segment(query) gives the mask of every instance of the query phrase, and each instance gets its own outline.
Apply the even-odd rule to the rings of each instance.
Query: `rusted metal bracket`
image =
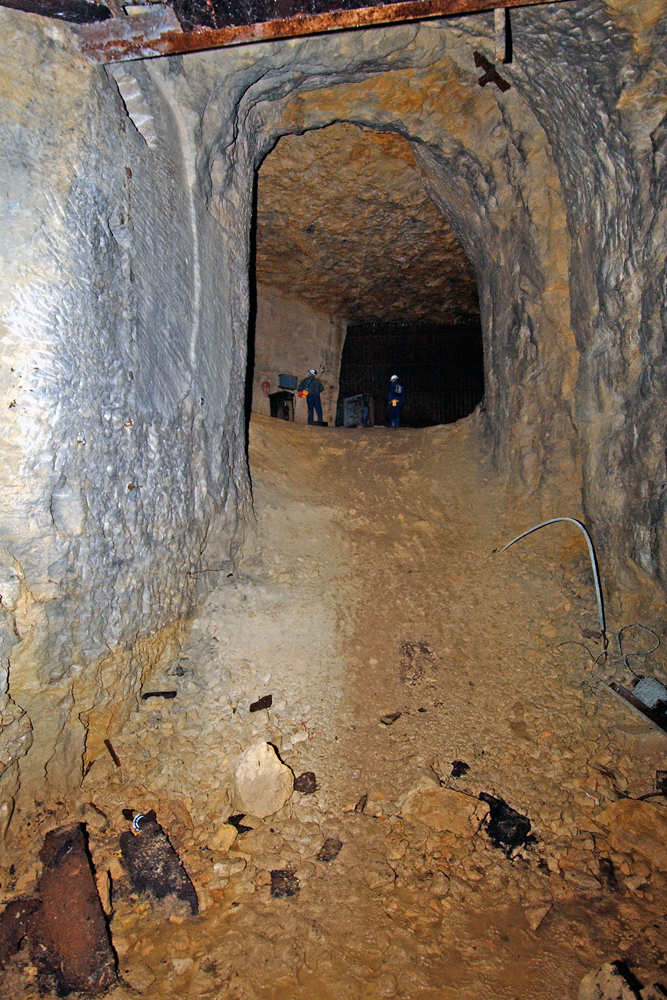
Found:
[[[422,0],[363,6],[356,0],[257,0],[257,7],[240,14],[240,4],[200,0],[207,10],[208,26],[200,24],[186,31],[194,17],[205,15],[184,6],[184,0],[178,0],[180,21],[170,5],[154,3],[138,6],[129,7],[133,15],[114,18],[103,24],[82,25],[75,29],[80,38],[82,51],[92,62],[104,63],[211,49],[253,42],[452,15],[461,15],[500,8],[534,5],[533,0]],[[503,89],[510,87],[505,80],[493,76],[488,79]],[[264,19],[243,23],[242,18],[261,14]],[[284,16],[270,17],[269,5],[277,13],[285,12]],[[309,9],[294,12],[300,3]],[[495,72],[494,64],[488,63],[488,68]]]
[[[479,78],[478,83],[482,88],[488,83],[492,83],[496,85],[501,92],[506,92],[512,85],[499,75],[494,65],[479,52],[475,50],[474,55],[475,66],[484,70],[483,76]]]
[[[636,697],[632,692],[616,682],[610,682],[607,686],[609,690],[624,701],[653,725],[660,730],[663,734],[667,736],[667,728],[664,715],[657,713],[650,707]]]

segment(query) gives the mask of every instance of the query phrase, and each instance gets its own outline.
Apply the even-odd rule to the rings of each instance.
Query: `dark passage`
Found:
[[[375,424],[388,424],[386,397],[391,374],[396,374],[406,390],[406,400],[402,414],[402,425],[419,427],[453,422],[470,414],[484,396],[483,348],[480,322],[476,316],[468,321],[450,325],[436,324],[369,323],[349,326],[342,355],[337,423],[343,424],[344,399],[364,393],[374,397]]]

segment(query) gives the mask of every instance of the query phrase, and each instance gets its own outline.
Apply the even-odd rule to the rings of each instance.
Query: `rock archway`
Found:
[[[343,122],[403,138],[410,146],[424,183],[469,256],[479,290],[487,369],[485,410],[474,425],[510,488],[537,496],[543,511],[552,515],[550,487],[583,506],[600,554],[609,594],[662,601],[665,582],[664,200],[665,184],[664,16],[659,8],[644,19],[632,5],[574,2],[519,11],[514,18],[514,62],[503,69],[511,89],[478,86],[474,52],[492,53],[492,14],[124,64],[122,74],[84,62],[66,28],[15,12],[2,11],[3,100],[8,219],[1,268],[4,485],[2,569],[2,814],[10,861],[24,848],[22,820],[41,802],[35,836],[79,806],[81,783],[134,708],[145,679],[175,659],[191,618],[209,583],[228,578],[251,516],[243,410],[249,292],[249,249],[255,172],[280,137]]]

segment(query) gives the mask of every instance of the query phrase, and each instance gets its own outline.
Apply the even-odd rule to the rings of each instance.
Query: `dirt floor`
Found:
[[[414,430],[309,428],[253,417],[250,454],[257,524],[237,574],[221,579],[201,610],[182,655],[149,689],[176,689],[176,698],[145,700],[112,742],[122,766],[100,760],[83,782],[79,814],[86,822],[122,977],[112,1000],[186,998],[288,1000],[564,1000],[576,997],[582,975],[606,961],[624,959],[642,982],[667,982],[664,942],[667,928],[667,867],[621,844],[605,822],[604,809],[621,796],[637,798],[656,791],[656,772],[667,769],[667,739],[609,694],[600,681],[632,679],[617,652],[597,667],[585,649],[600,652],[595,596],[584,542],[572,525],[552,525],[500,555],[495,550],[545,516],[581,516],[571,497],[553,497],[547,511],[528,497],[509,499],[479,451],[473,418],[451,426]],[[118,834],[131,828],[121,809],[154,810],[196,885],[202,912],[192,919],[130,891],[119,859]],[[438,831],[402,817],[406,793],[419,786],[491,794],[530,819],[534,842],[511,853],[493,845],[486,829],[464,836]],[[245,816],[243,831],[227,851],[215,836],[233,811],[228,788],[236,762],[246,748],[266,739],[295,773],[315,772],[316,792],[295,792],[283,810],[263,820]],[[5,972],[4,998],[38,996],[35,972],[23,953]],[[651,656],[630,658],[633,668],[666,679],[663,647]],[[284,899],[271,896],[271,872],[288,870],[297,893]],[[651,637],[626,632],[626,649],[647,649]],[[317,858],[327,838],[343,845],[330,862]],[[249,704],[270,693],[271,708],[250,713]],[[639,619],[662,635],[664,621]],[[610,635],[627,622],[610,621]]]

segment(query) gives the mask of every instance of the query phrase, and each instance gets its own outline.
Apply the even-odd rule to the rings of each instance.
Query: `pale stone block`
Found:
[[[281,762],[270,744],[263,742],[250,747],[241,757],[236,769],[234,780],[234,800],[237,808],[244,813],[249,813],[261,819],[278,812],[290,798],[293,791],[294,775],[290,768]]]
[[[433,785],[421,784],[409,792],[402,805],[401,816],[414,825],[421,823],[433,830],[450,832],[460,837],[469,837],[478,831],[489,811],[489,806],[472,796],[446,788],[440,788]]]

